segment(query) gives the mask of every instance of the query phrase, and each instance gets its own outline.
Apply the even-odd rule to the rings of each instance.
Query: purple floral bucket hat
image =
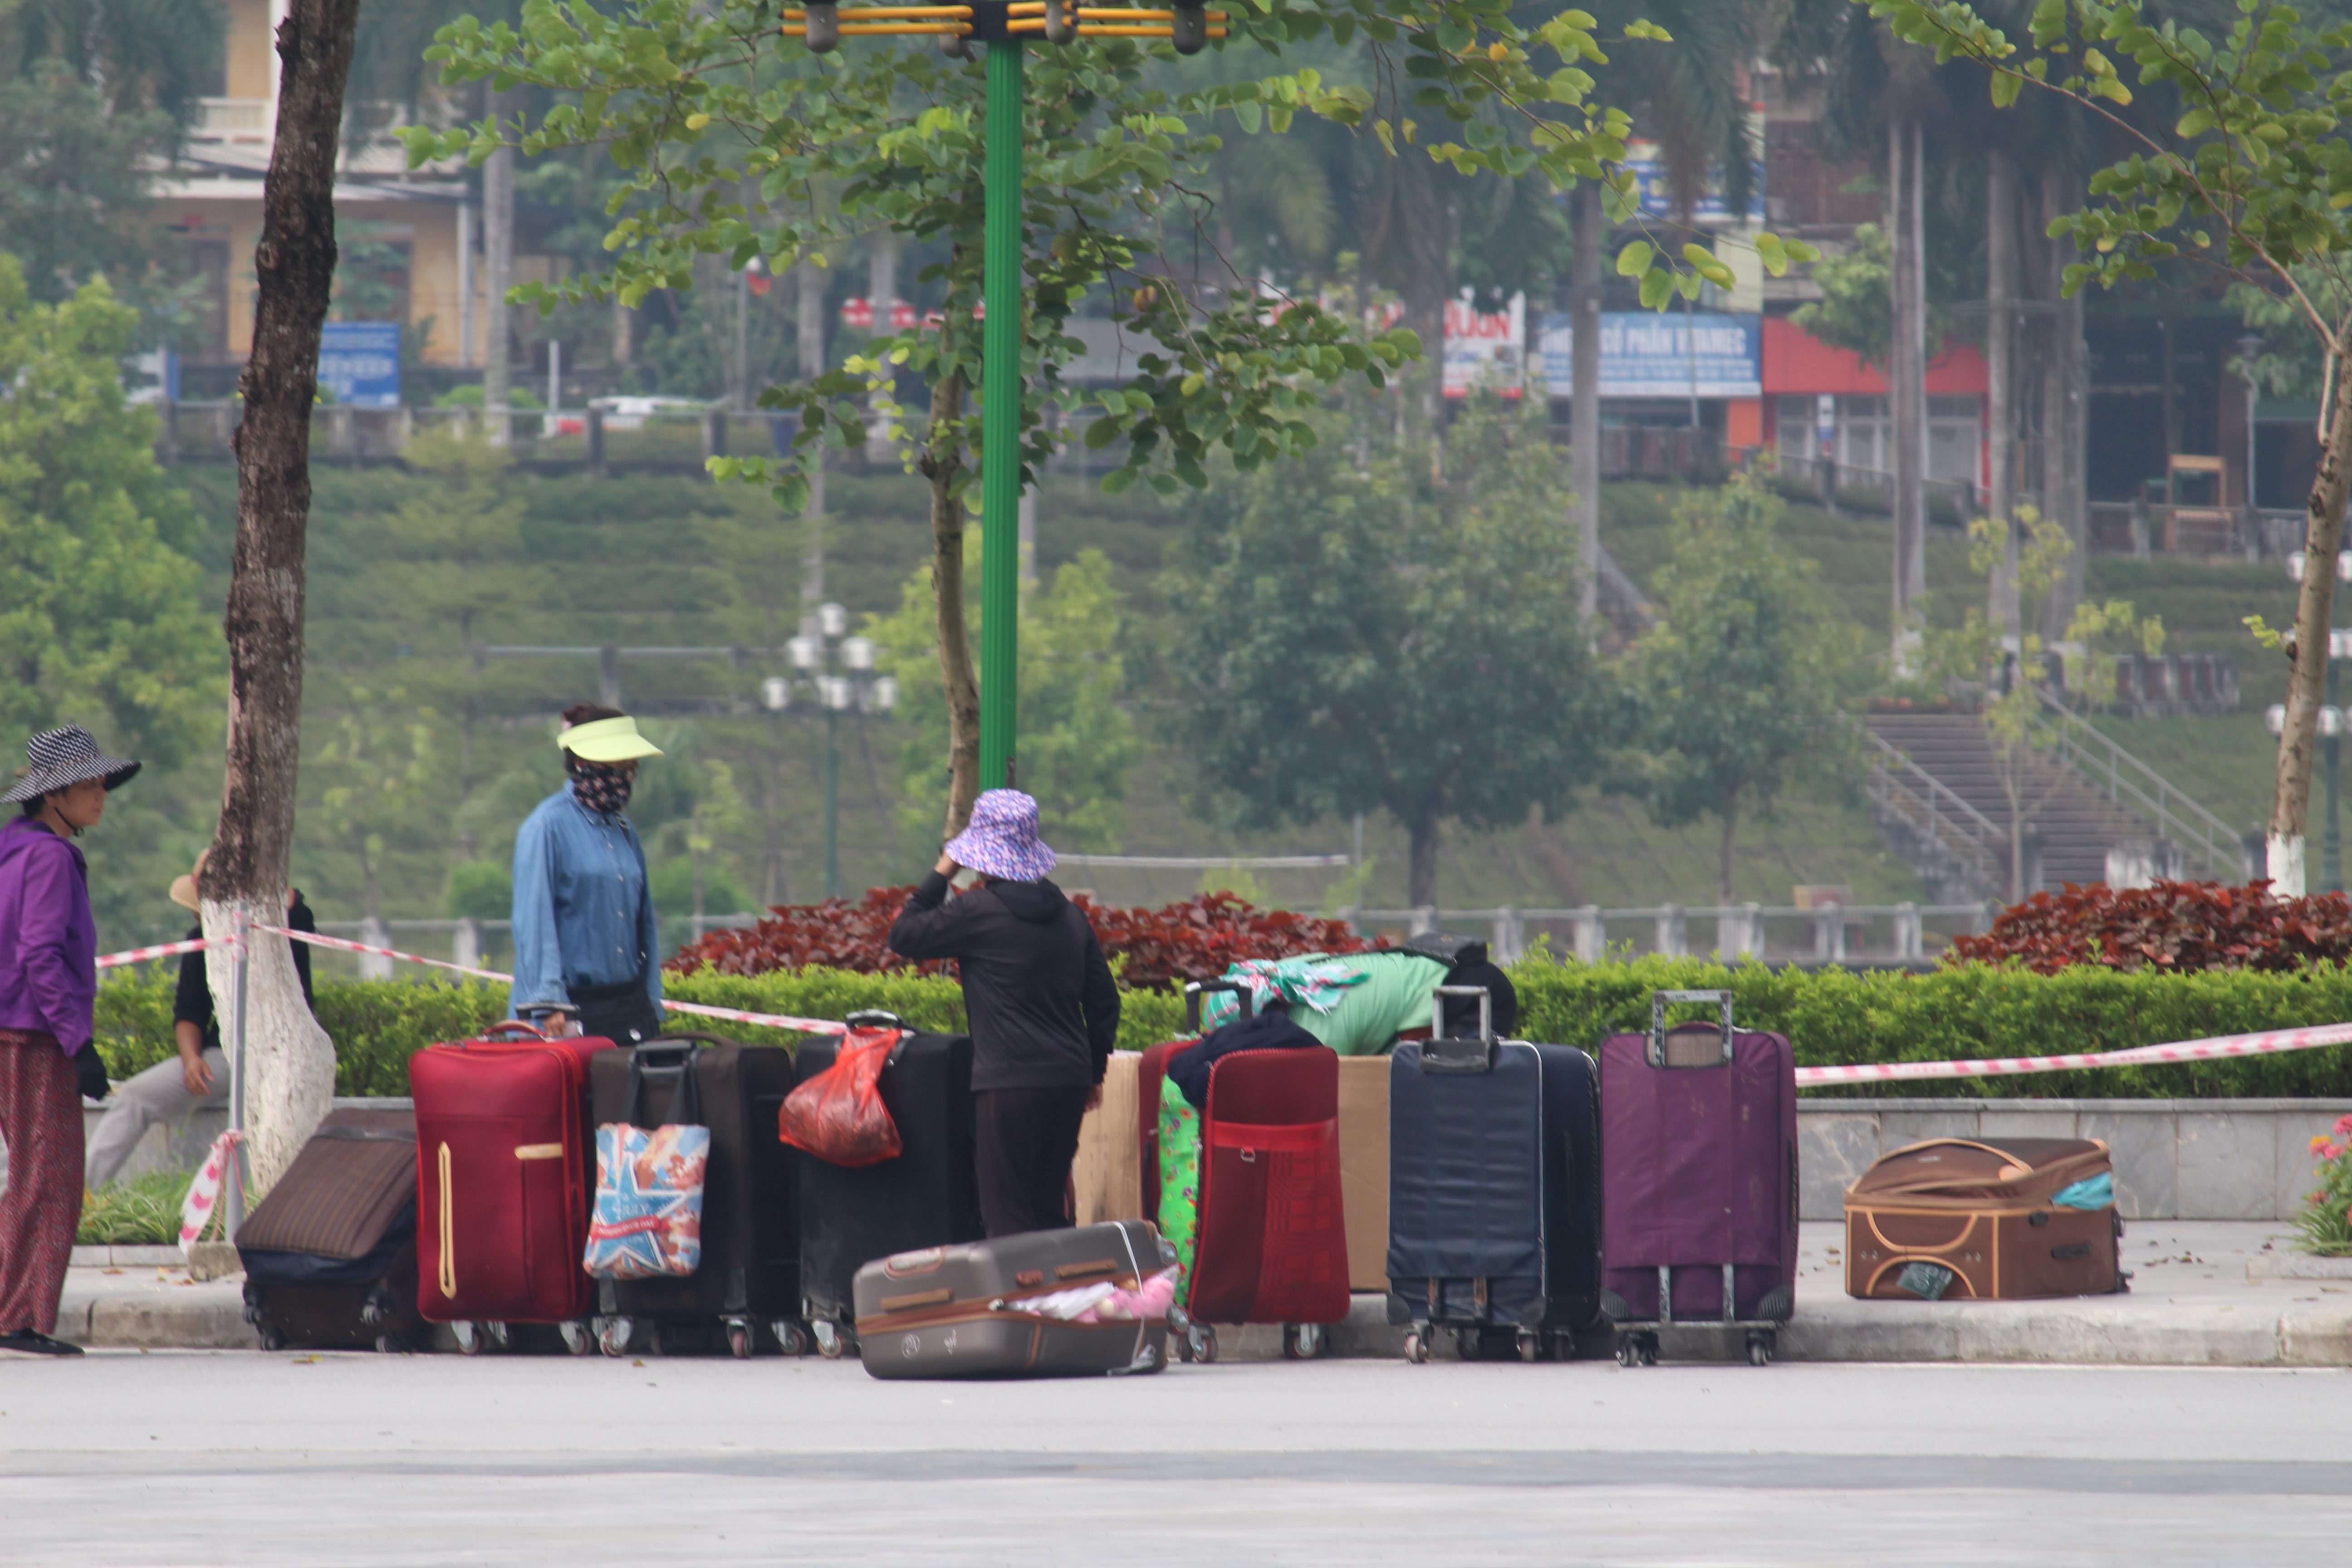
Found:
[[[967,827],[947,844],[944,851],[959,864],[1003,880],[1032,882],[1045,879],[1056,866],[1055,853],[1037,837],[1038,807],[1034,798],[1016,789],[1002,788],[984,791],[977,798]]]

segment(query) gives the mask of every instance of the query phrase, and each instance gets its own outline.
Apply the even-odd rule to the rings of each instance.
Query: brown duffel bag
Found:
[[[1857,1180],[1845,1197],[1847,1290],[1856,1298],[1896,1300],[2028,1299],[2106,1294],[2128,1289],[2119,1264],[2120,1217],[2112,1202],[2089,1209],[2054,1203],[2056,1195],[2077,1184],[2113,1174],[2109,1150],[2103,1141],[2024,1138],[1977,1140],[1929,1140],[1885,1154]]]
[[[416,1137],[412,1111],[347,1109],[331,1111],[269,1193],[238,1231],[239,1250],[303,1254],[325,1259],[359,1259],[375,1250],[414,1202],[416,1191]]]

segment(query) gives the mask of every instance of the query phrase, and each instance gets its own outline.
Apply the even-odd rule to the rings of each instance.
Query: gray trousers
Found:
[[[223,1051],[208,1047],[202,1058],[213,1073],[214,1091],[207,1096],[192,1096],[185,1086],[182,1057],[175,1053],[120,1085],[110,1097],[106,1114],[90,1138],[86,1155],[86,1186],[95,1189],[114,1179],[151,1126],[184,1121],[199,1108],[226,1108],[229,1100],[229,1074]]]

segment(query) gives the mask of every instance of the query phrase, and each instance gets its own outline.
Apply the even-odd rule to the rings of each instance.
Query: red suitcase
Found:
[[[1238,1051],[1213,1066],[1202,1127],[1194,1271],[1182,1289],[1183,1313],[1178,1352],[1187,1359],[1214,1359],[1213,1323],[1280,1323],[1286,1354],[1305,1359],[1319,1352],[1323,1327],[1346,1319],[1350,1300],[1338,1142],[1338,1056],[1328,1047]]]
[[[566,1347],[583,1354],[593,1346],[585,1322],[594,1307],[593,1282],[582,1267],[593,1182],[593,1146],[588,1125],[588,1060],[614,1043],[595,1036],[547,1039],[529,1025],[508,1020],[491,1032],[526,1035],[520,1039],[490,1038],[432,1046],[412,1058],[410,1072],[417,1132],[419,1310],[427,1321],[450,1323],[467,1353],[507,1339],[507,1324],[534,1322],[561,1324]]]

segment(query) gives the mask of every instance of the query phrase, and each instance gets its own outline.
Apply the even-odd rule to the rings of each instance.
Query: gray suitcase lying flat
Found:
[[[865,1368],[877,1378],[950,1378],[1094,1375],[1156,1372],[1165,1365],[1167,1323],[1161,1319],[1087,1323],[1062,1321],[1024,1304],[1103,1281],[1129,1289],[1175,1259],[1154,1226],[1143,1221],[1123,1221],[927,1248],[867,1263],[856,1274],[854,1289],[858,1342]]]

